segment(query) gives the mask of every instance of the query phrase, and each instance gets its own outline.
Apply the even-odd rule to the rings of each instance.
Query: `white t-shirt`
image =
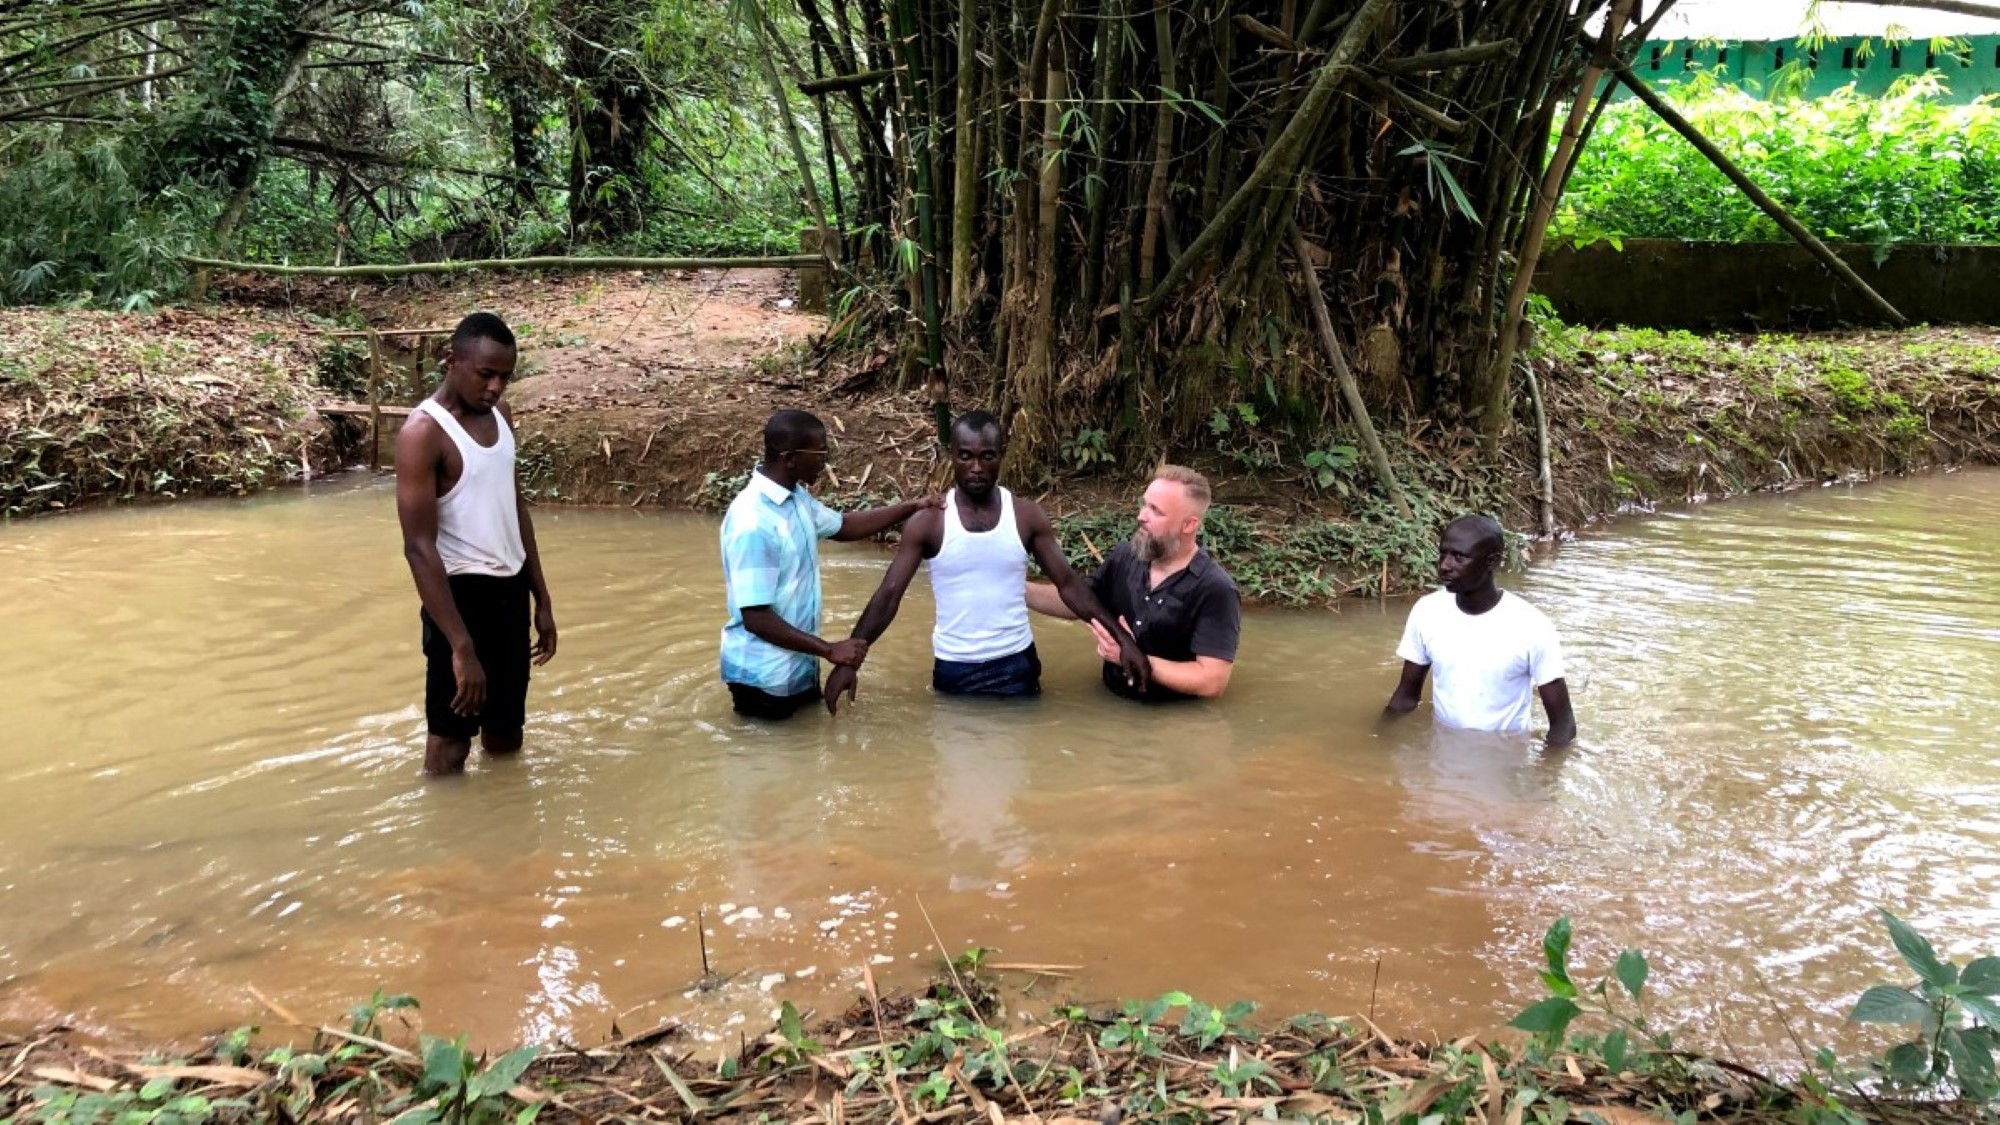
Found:
[[[1565,676],[1557,631],[1547,617],[1515,595],[1503,591],[1499,603],[1483,614],[1471,615],[1459,610],[1454,592],[1440,589],[1419,599],[1412,608],[1396,655],[1407,661],[1430,666],[1435,720],[1462,729],[1514,732],[1530,729],[1535,689]]]

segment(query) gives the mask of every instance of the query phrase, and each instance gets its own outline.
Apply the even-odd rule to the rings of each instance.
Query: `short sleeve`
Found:
[[[1529,660],[1532,684],[1538,688],[1565,677],[1564,660],[1559,637],[1552,623],[1544,617],[1531,633]]]
[[[840,513],[833,510],[802,490],[795,490],[794,499],[805,506],[804,511],[808,515],[816,537],[822,539],[830,538],[839,532],[842,526],[843,518]]]
[[[1421,601],[1411,608],[1401,640],[1396,651],[1397,656],[1407,662],[1428,667],[1432,664],[1432,657],[1424,636],[1424,630],[1422,625],[1423,605]]]
[[[768,606],[776,603],[779,585],[781,545],[774,529],[758,525],[731,536],[723,542],[723,559],[728,596],[733,608],[739,611],[745,607]]]
[[[1233,586],[1219,584],[1205,592],[1190,635],[1189,647],[1194,656],[1204,656],[1234,662],[1239,644],[1241,616],[1240,597]]]

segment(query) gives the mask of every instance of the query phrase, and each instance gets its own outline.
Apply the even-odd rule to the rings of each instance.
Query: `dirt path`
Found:
[[[550,277],[498,277],[417,292],[388,288],[351,294],[372,325],[383,328],[448,325],[475,308],[497,312],[513,326],[521,342],[523,374],[509,392],[523,436],[524,477],[540,497],[573,502],[682,505],[699,502],[709,472],[725,480],[750,467],[758,455],[761,426],[773,409],[808,408],[823,416],[832,431],[836,490],[888,496],[917,485],[933,466],[927,406],[919,396],[885,392],[877,373],[807,371],[799,359],[826,328],[826,318],[798,310],[795,278],[784,270]]]

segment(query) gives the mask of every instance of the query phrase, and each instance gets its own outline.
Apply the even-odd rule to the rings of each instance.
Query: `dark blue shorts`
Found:
[[[1030,696],[1040,694],[1041,663],[1035,648],[1032,644],[1017,654],[982,662],[960,662],[934,659],[932,688],[939,693],[959,695],[1012,696]]]

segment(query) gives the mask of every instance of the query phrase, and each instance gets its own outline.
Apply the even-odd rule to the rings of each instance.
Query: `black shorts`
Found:
[[[823,698],[821,688],[817,685],[795,694],[780,696],[748,685],[727,683],[735,713],[750,718],[775,721],[787,720],[797,712],[820,702]]]
[[[454,603],[465,625],[486,678],[486,697],[480,713],[468,716],[455,713],[451,705],[458,691],[450,645],[427,611],[420,610],[422,649],[427,661],[425,710],[429,734],[452,739],[468,739],[482,730],[495,736],[517,735],[524,727],[526,695],[530,676],[530,585],[524,572],[508,577],[481,575],[454,575],[448,580]]]
[[[960,662],[934,659],[932,688],[936,692],[945,694],[1011,697],[1039,695],[1041,690],[1040,679],[1042,668],[1035,645],[1031,644],[1021,652],[983,662]]]

